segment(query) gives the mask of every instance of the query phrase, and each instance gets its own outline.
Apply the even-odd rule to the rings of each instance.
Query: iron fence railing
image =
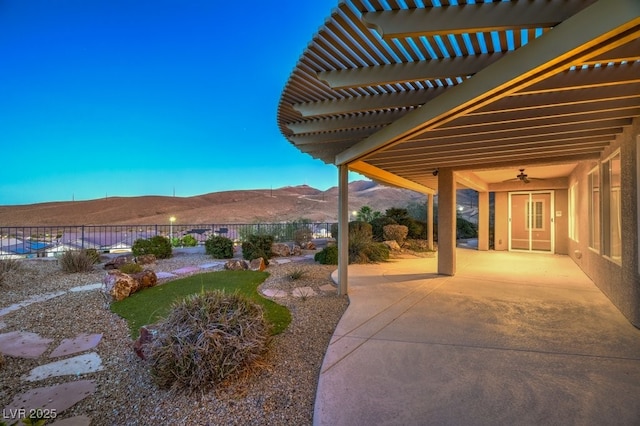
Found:
[[[146,239],[159,235],[169,237],[175,245],[188,234],[194,237],[198,244],[203,244],[212,235],[224,236],[238,243],[243,242],[249,235],[256,234],[273,235],[276,242],[294,241],[297,232],[302,229],[309,230],[314,239],[330,237],[332,222],[320,223],[289,222],[285,223],[222,224],[117,225],[22,226],[4,227],[0,226],[0,258],[49,257],[68,250],[93,249],[103,252],[128,252],[136,239]]]

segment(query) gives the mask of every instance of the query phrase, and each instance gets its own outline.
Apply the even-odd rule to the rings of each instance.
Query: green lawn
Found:
[[[154,323],[168,314],[173,301],[181,299],[190,294],[208,290],[220,290],[230,293],[237,291],[263,306],[266,320],[272,325],[272,334],[279,334],[288,326],[291,320],[291,315],[287,308],[261,296],[256,289],[269,275],[265,272],[243,271],[219,271],[193,275],[141,291],[121,301],[111,303],[111,311],[127,320],[131,331],[131,336],[136,340],[141,326]]]

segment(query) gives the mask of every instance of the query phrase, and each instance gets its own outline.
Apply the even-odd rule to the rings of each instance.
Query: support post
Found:
[[[433,231],[434,219],[434,200],[435,194],[428,194],[427,197],[427,231],[428,249],[432,252],[434,249],[434,235]]]
[[[348,196],[348,166],[344,164],[338,166],[339,177],[338,182],[339,193],[338,206],[338,295],[348,295],[348,231],[349,219]]]
[[[478,251],[485,251],[489,250],[489,193],[485,191],[478,193],[478,197],[479,201],[478,206]]]
[[[438,219],[438,274],[455,276],[456,268],[456,183],[453,168],[440,168],[438,176],[438,192],[439,196]]]

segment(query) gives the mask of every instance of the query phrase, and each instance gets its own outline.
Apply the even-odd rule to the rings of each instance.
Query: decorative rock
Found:
[[[90,373],[102,370],[102,361],[99,355],[92,351],[91,353],[79,355],[74,357],[61,360],[47,364],[41,365],[31,370],[30,374],[23,379],[27,381],[37,381],[52,377],[56,377],[70,375],[77,375]]]
[[[253,271],[263,271],[267,268],[266,267],[264,260],[261,256],[259,258],[251,260],[250,264],[249,265],[249,269]]]
[[[224,268],[228,270],[246,270],[250,267],[249,266],[248,262],[245,260],[236,259],[233,259],[229,260],[225,263]]]
[[[69,355],[91,349],[98,345],[102,337],[102,334],[89,334],[83,333],[72,339],[64,339],[56,349],[51,353],[49,357],[52,358]]]
[[[49,345],[53,340],[44,338],[35,333],[18,331],[14,331],[8,333],[0,334],[0,350],[3,354],[16,357],[31,358],[37,358],[43,354],[47,349]]]
[[[105,264],[104,267],[105,270],[111,270],[118,269],[123,265],[127,263],[131,263],[135,262],[135,258],[133,256],[125,255],[120,255],[122,256],[118,256]]]
[[[156,263],[156,256],[153,254],[144,254],[146,255],[141,255],[136,257],[136,259],[135,259],[137,263],[143,265],[152,264]]]
[[[389,240],[383,242],[390,250],[395,251],[400,251],[401,249],[398,243],[394,240]]]
[[[290,255],[293,256],[299,256],[302,254],[301,247],[297,245],[294,244]]]
[[[51,426],[90,426],[91,422],[91,418],[87,416],[81,415],[82,416],[77,416],[57,421],[51,424]]]
[[[304,250],[316,250],[316,245],[311,241],[307,241],[303,243],[302,242],[301,249]]]
[[[291,250],[289,246],[287,244],[283,243],[273,243],[271,249],[273,256],[283,257],[287,257],[291,255]]]
[[[138,290],[139,284],[132,276],[123,273],[119,271],[110,271],[108,275],[105,278],[105,288],[114,299],[114,300],[119,301],[124,299]]]
[[[294,289],[293,288],[292,294],[294,297],[303,298],[314,296],[317,294],[313,289],[312,287],[298,287]]]
[[[43,409],[54,410],[59,414],[95,392],[96,388],[94,381],[90,380],[80,380],[67,383],[44,387],[36,388],[14,396],[13,401],[3,409],[6,414],[11,410],[13,411],[23,409],[27,410],[36,407]]]
[[[138,290],[140,290],[151,287],[155,286],[157,284],[158,280],[157,276],[155,272],[147,269],[141,272],[131,275],[138,283]]]
[[[139,332],[139,337],[134,343],[133,347],[136,354],[142,359],[147,359],[148,355],[145,351],[145,345],[149,344],[153,341],[157,334],[157,329],[151,325],[140,327]]]

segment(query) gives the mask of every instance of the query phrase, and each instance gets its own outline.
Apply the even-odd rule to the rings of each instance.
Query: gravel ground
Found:
[[[92,418],[92,425],[152,425],[165,424],[226,425],[303,425],[312,423],[313,407],[319,372],[326,348],[336,325],[348,304],[347,298],[339,296],[334,292],[321,292],[319,287],[332,282],[329,275],[336,267],[306,261],[269,266],[270,277],[263,283],[263,287],[290,291],[295,287],[311,286],[318,296],[302,298],[287,297],[276,300],[291,310],[293,319],[287,330],[274,338],[262,365],[250,374],[218,389],[192,395],[161,390],[153,383],[148,364],[135,355],[126,322],[105,307],[105,299],[99,291],[73,292],[25,307],[0,317],[0,333],[15,331],[29,331],[54,340],[44,354],[37,359],[5,357],[5,364],[0,371],[0,407],[5,407],[15,395],[33,388],[83,379],[96,380],[96,393],[58,415],[58,419],[84,414]],[[0,309],[38,294],[52,292],[101,281],[105,273],[98,265],[92,273],[64,274],[54,260],[24,261],[24,269],[0,286]],[[24,382],[19,379],[36,366],[51,362],[48,356],[62,339],[75,337],[78,333],[103,333],[103,337],[96,350],[102,359],[104,370],[75,378],[65,377],[51,378],[34,383]],[[212,262],[208,256],[196,254],[178,254],[171,259],[158,261],[152,268],[156,271],[170,271],[186,266]],[[305,270],[304,277],[294,281],[287,276],[296,270]]]

